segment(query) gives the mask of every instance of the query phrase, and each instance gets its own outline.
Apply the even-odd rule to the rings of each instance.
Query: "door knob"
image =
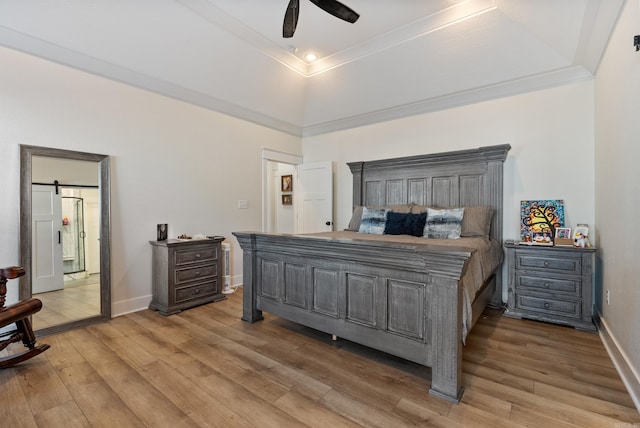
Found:
[[[327,221],[325,224],[325,225],[330,226],[331,225],[331,221]]]

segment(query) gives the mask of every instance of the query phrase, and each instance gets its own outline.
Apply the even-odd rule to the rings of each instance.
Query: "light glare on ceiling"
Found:
[[[316,54],[312,53],[308,53],[305,55],[305,59],[310,62],[315,61],[317,58]]]

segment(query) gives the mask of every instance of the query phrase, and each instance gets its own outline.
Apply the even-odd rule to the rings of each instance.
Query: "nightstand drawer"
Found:
[[[537,269],[543,269],[547,272],[551,272],[555,271],[579,275],[582,271],[581,260],[580,258],[570,257],[551,257],[539,256],[518,252],[516,255],[516,270]]]
[[[213,263],[215,264],[210,264],[199,266],[183,269],[175,269],[175,284],[177,285],[196,280],[202,280],[212,278],[217,275],[217,264]]]
[[[202,297],[215,294],[217,290],[217,281],[210,281],[212,282],[200,283],[192,286],[179,288],[175,288],[175,302],[178,303],[193,299],[202,298]]]
[[[545,291],[566,293],[577,298],[581,296],[581,280],[569,278],[563,279],[525,275],[516,272],[516,290],[524,288],[539,291]]]
[[[176,266],[198,262],[217,260],[218,256],[217,247],[207,246],[205,247],[195,248],[191,249],[177,250],[174,253],[174,261]]]
[[[552,314],[574,318],[581,318],[581,303],[578,301],[563,301],[555,300],[523,295],[516,295],[516,307],[521,310],[532,311],[547,314]]]

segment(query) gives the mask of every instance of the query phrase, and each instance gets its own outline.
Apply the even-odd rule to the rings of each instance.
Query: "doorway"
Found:
[[[35,295],[43,301],[43,309],[33,321],[35,330],[42,335],[50,334],[85,325],[111,319],[110,269],[110,161],[108,156],[81,152],[21,145],[21,221],[20,240],[21,264],[27,272],[20,280],[20,300]]]

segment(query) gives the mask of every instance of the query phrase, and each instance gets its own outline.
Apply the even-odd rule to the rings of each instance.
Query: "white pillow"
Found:
[[[360,233],[373,234],[383,234],[385,229],[386,221],[386,215],[389,209],[371,209],[363,206],[362,216],[358,232]]]
[[[464,208],[444,209],[439,209],[427,208],[427,217],[423,236],[428,238],[443,239],[456,239],[460,238],[462,226],[462,221],[464,213]]]

